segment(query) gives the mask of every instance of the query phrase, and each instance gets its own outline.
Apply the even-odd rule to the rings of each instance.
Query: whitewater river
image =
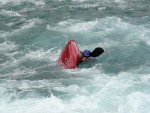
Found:
[[[0,0],[0,113],[150,113],[150,0]],[[59,67],[57,61],[61,51],[69,40],[75,40],[81,50],[88,49],[92,51],[95,47],[102,47],[106,51],[99,57],[83,63],[79,65],[79,67],[73,70],[66,70]]]

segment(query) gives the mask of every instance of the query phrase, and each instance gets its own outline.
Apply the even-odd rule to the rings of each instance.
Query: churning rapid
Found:
[[[0,113],[150,113],[150,0],[0,0]],[[57,61],[61,51],[67,42],[72,39],[75,40],[81,50],[88,49],[92,51],[95,47],[102,47],[105,51],[100,57],[90,60],[79,65],[79,67],[73,70],[66,70],[59,67]]]

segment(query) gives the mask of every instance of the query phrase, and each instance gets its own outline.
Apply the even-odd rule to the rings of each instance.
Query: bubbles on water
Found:
[[[54,51],[52,47],[51,49],[50,49],[46,51],[45,51],[42,49],[35,51],[31,51],[25,55],[25,58],[33,60],[39,60],[43,61],[44,60],[49,61],[49,59],[52,63],[53,62],[57,61],[58,57],[58,52]]]
[[[76,20],[71,20],[63,21],[59,22],[56,26],[53,26],[47,25],[47,29],[52,30],[54,30],[66,32],[77,32],[81,33],[81,32],[83,33],[92,32],[96,33],[94,32],[102,32],[109,31],[109,32],[116,29],[118,30],[121,29],[128,29],[130,25],[124,22],[119,18],[115,17],[105,17],[107,18],[100,19],[96,19],[91,21],[87,21],[86,23],[86,21]]]
[[[16,16],[17,17],[22,16],[17,12],[16,12],[8,10],[1,10],[0,13],[0,15],[9,16],[7,17],[12,17]]]
[[[65,113],[63,112],[72,113],[92,113],[90,112],[99,113],[125,113],[129,112],[138,113],[144,112],[145,113],[149,113],[150,109],[149,108],[150,101],[149,96],[149,86],[150,81],[148,64],[149,64],[149,29],[141,26],[129,23],[118,17],[112,16],[107,16],[91,20],[73,19],[61,20],[57,23],[52,24],[46,20],[47,27],[49,34],[43,30],[38,37],[38,43],[44,46],[36,46],[35,41],[37,41],[37,34],[34,38],[33,42],[25,44],[18,43],[19,38],[23,42],[21,37],[13,38],[17,35],[29,33],[25,31],[32,31],[38,24],[43,22],[43,20],[32,17],[27,18],[22,16],[22,13],[29,13],[35,10],[37,8],[23,8],[19,12],[15,11],[1,10],[0,14],[10,17],[17,18],[24,18],[20,22],[21,24],[14,22],[7,23],[6,26],[11,27],[18,25],[18,28],[5,31],[0,31],[2,41],[0,44],[0,52],[3,56],[0,60],[1,62],[0,67],[0,84],[1,82],[0,91],[0,113],[10,113],[14,110],[14,113],[22,112],[33,113]],[[57,68],[56,63],[60,53],[60,48],[55,47],[46,49],[43,43],[43,41],[48,39],[44,37],[55,38],[59,35],[61,37],[66,35],[77,40],[81,50],[87,48],[92,50],[96,46],[102,46],[106,51],[103,56],[99,57],[95,62],[91,61],[93,65],[86,68],[82,67],[74,70],[65,70]],[[95,2],[92,4],[93,0],[73,0],[68,2],[72,4],[69,8],[80,8],[86,9],[97,8],[101,11],[107,11],[112,8],[113,5],[125,8],[128,5],[126,0],[110,0],[106,1],[104,0]],[[25,0],[21,1],[7,0],[1,0],[0,5],[15,4],[15,5],[27,2],[30,4],[37,6],[45,6],[48,1],[42,0]],[[52,38],[49,43],[55,43],[52,45],[60,45],[59,41],[54,42]],[[63,0],[52,0],[61,2],[68,3]],[[45,9],[41,14],[50,10]],[[29,39],[33,37],[25,37],[24,39]],[[6,61],[2,61],[4,57]],[[54,18],[52,16],[48,19]],[[64,8],[69,6],[65,5]]]
[[[124,105],[120,105],[119,110],[119,111],[123,113],[128,112],[139,113],[143,113],[144,112],[148,113],[150,109],[149,110],[148,104],[150,103],[149,99],[150,100],[149,96],[150,96],[149,94],[145,94],[140,92],[134,92],[130,94],[127,98],[126,103],[125,101]]]
[[[17,27],[19,28],[8,31],[4,32],[0,32],[2,34],[1,37],[5,37],[4,38],[18,35],[25,32],[30,29],[36,27],[36,25],[42,23],[42,20],[34,18],[35,19],[27,20],[27,21],[24,19],[23,18],[20,22],[21,24],[22,25]],[[6,25],[12,27],[15,26],[17,26],[15,25],[19,23],[16,22],[11,22]]]
[[[23,78],[28,78],[28,77],[36,75],[37,73],[40,74],[39,70],[43,70],[43,73],[47,71],[47,72],[51,73],[46,69],[51,67],[50,66],[49,64],[56,64],[58,57],[58,53],[61,51],[57,52],[52,49],[54,48],[51,49],[46,51],[41,49],[36,51],[28,51],[28,52],[23,54],[20,50],[20,52],[16,52],[12,54],[10,53],[6,53],[9,58],[9,60],[1,64],[2,68],[0,70],[2,73],[0,76],[2,78],[18,79]],[[10,71],[7,71],[8,70]]]
[[[7,52],[12,50],[16,50],[18,46],[14,43],[16,42],[6,41],[2,43],[0,43],[0,52]]]
[[[70,8],[83,8],[84,9],[95,8],[99,6],[99,4],[83,4],[79,5],[71,5]]]
[[[69,21],[65,21],[59,22],[57,26],[55,27],[53,27],[49,25],[47,25],[47,29],[52,30],[57,30],[66,32],[70,31],[68,32],[86,32],[91,31],[92,27],[93,29],[94,27],[95,26],[97,22],[93,21],[89,22],[83,22],[79,20],[80,21],[72,20],[67,20]]]
[[[34,3],[34,4],[39,6],[44,5],[45,5],[45,1],[43,0],[1,0],[0,2],[0,6],[2,4],[3,5],[10,4],[11,3],[15,5],[20,5],[22,3],[27,2]]]

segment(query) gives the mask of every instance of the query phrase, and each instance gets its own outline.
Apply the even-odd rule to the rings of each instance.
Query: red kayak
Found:
[[[72,69],[76,68],[77,65],[81,57],[79,49],[75,41],[74,40],[70,40],[66,45],[62,52],[61,53],[59,59],[59,64],[63,67],[67,69]]]

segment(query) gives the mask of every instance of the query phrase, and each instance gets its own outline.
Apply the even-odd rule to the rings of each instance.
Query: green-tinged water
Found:
[[[150,52],[150,1],[146,0],[0,0],[0,113],[81,113],[150,113]],[[73,70],[66,70],[59,67],[57,61],[61,51],[65,45],[70,40],[75,40],[81,50],[88,49],[92,51],[95,47],[102,47],[105,51],[100,57],[90,60],[79,65],[79,67]]]

